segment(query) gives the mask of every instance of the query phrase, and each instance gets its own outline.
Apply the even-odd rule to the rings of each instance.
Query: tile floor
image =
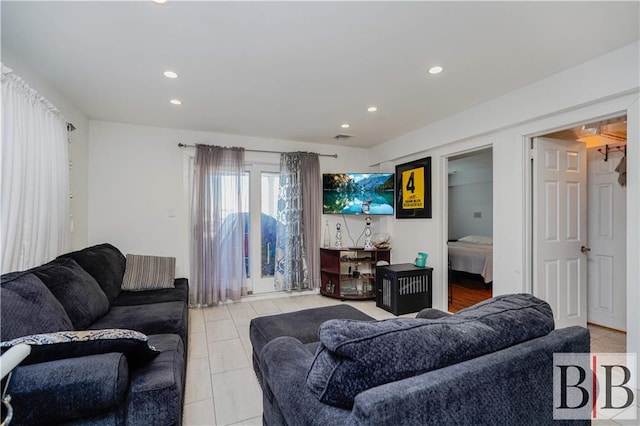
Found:
[[[249,323],[251,319],[260,316],[344,303],[348,303],[376,319],[392,318],[396,316],[376,307],[374,301],[343,302],[318,295],[304,295],[269,299],[247,298],[241,302],[202,309],[191,309],[190,314],[190,330],[184,412],[184,425],[261,425],[262,405],[262,395],[251,365],[251,345],[249,339]],[[590,325],[593,348],[603,352],[615,352],[614,348],[624,348],[624,333],[616,332],[600,327]],[[613,419],[593,421],[593,425],[637,425],[638,421],[617,421]],[[628,409],[639,411],[636,397],[636,406]]]

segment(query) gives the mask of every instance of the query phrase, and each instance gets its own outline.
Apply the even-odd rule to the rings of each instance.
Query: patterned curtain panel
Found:
[[[277,230],[275,284],[276,289],[285,291],[311,289],[319,282],[319,259],[315,254],[319,247],[320,221],[320,205],[318,200],[320,183],[319,167],[317,154],[303,153],[282,153],[280,164],[280,182],[278,202],[278,225]]]
[[[245,165],[243,148],[226,148],[197,144],[196,148],[191,225],[192,232],[191,245],[191,271],[190,306],[204,306],[216,304],[227,299],[238,300],[247,293],[247,283],[244,259],[245,252],[244,225],[245,215],[243,213],[241,191]]]

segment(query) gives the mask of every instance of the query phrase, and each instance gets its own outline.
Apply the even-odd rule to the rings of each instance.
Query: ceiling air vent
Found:
[[[354,136],[355,135],[347,134],[341,133],[343,134],[336,134],[338,135],[334,136],[334,139],[339,140],[343,140],[348,139]]]

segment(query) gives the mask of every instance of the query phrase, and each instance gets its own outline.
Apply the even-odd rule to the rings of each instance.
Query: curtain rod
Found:
[[[245,149],[245,151],[252,152],[269,153],[280,154],[285,153],[287,152],[268,150],[267,150]],[[316,154],[319,155],[317,156],[338,158],[338,154]],[[182,143],[178,143],[178,147],[182,148],[185,147],[195,147],[195,145],[190,145]]]

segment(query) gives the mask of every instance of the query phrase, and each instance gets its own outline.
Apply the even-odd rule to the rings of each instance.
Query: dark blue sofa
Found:
[[[12,425],[30,424],[154,425],[178,425],[182,423],[182,410],[187,353],[188,319],[188,280],[176,279],[173,288],[132,292],[120,290],[125,268],[125,256],[110,244],[102,244],[60,256],[50,263],[25,271],[6,274],[1,277],[1,341],[5,342],[29,335],[58,335],[65,330],[92,330],[119,329],[134,330],[138,341],[124,338],[32,346],[32,353],[14,372],[8,388],[14,410]],[[102,332],[88,332],[100,336]]]
[[[252,339],[254,346],[254,366],[263,390],[263,424],[268,425],[536,425],[590,424],[589,420],[553,421],[553,354],[557,352],[590,352],[589,330],[581,327],[554,329],[553,313],[547,303],[527,294],[497,296],[452,315],[433,309],[422,310],[415,319],[400,318],[380,321],[349,319],[334,319],[305,328],[297,313],[254,319]],[[267,337],[262,330],[278,330]],[[315,317],[322,317],[321,312],[312,312]],[[295,337],[286,334],[294,330]]]

